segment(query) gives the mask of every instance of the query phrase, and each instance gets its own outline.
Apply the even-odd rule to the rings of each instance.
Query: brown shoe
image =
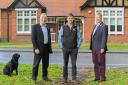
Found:
[[[61,84],[64,84],[68,82],[64,79],[61,79]]]
[[[36,84],[37,82],[37,81],[32,79],[32,83]]]
[[[73,80],[72,83],[73,81],[73,85],[78,85],[79,84],[77,80]]]
[[[100,79],[102,80],[98,80],[98,82],[103,82],[107,80],[104,79]]]

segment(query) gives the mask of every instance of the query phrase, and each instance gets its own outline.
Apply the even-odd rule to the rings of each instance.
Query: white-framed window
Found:
[[[58,18],[54,17],[48,17],[48,22],[51,23],[56,23],[58,21],[56,19]]]
[[[95,15],[96,13],[96,12],[100,12],[102,14],[102,18],[103,22],[107,25],[108,29],[108,33],[111,34],[124,34],[124,8],[122,7],[118,8],[110,7],[101,7],[103,8],[100,7],[96,7],[95,10]]]
[[[51,42],[56,42],[56,33],[51,33]]]
[[[16,19],[17,23],[16,26],[17,24],[17,29],[16,27],[17,31],[18,34],[23,33],[31,33],[32,24],[33,25],[37,23],[37,8],[33,8],[31,9],[15,9],[16,11],[17,19],[16,17],[17,21]]]
[[[83,27],[82,21],[82,17],[75,17],[74,20],[74,24],[80,28],[78,29],[82,29]]]

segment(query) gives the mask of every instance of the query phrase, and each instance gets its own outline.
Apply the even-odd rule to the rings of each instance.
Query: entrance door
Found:
[[[48,23],[49,27],[50,27],[51,37],[51,42],[55,42],[53,43],[57,42],[57,35],[58,37],[57,33],[58,33],[57,27],[57,23]]]

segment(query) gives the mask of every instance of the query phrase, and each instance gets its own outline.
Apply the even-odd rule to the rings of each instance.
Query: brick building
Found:
[[[111,43],[122,43],[120,44],[127,43],[128,41],[128,0],[7,0],[9,1],[4,0],[0,0],[0,41],[19,42],[30,42],[31,40],[31,26],[39,21],[39,16],[42,12],[46,12],[48,16],[48,23],[50,26],[50,27],[52,42],[57,42],[58,32],[60,28],[60,26],[66,23],[66,15],[71,12],[75,15],[75,24],[79,26],[83,37],[83,42],[86,43],[90,42],[90,37],[93,27],[95,24],[95,13],[98,11],[102,13],[103,17],[103,21],[108,27],[109,33],[108,42]]]

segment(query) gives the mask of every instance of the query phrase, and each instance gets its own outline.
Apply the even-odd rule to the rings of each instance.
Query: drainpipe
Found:
[[[9,27],[9,9],[7,9],[7,42],[10,42],[9,35],[9,30],[10,32]]]
[[[2,15],[1,10],[0,8],[0,42],[2,37],[1,36],[1,27],[2,29],[1,24],[1,18],[2,20],[1,13]]]

